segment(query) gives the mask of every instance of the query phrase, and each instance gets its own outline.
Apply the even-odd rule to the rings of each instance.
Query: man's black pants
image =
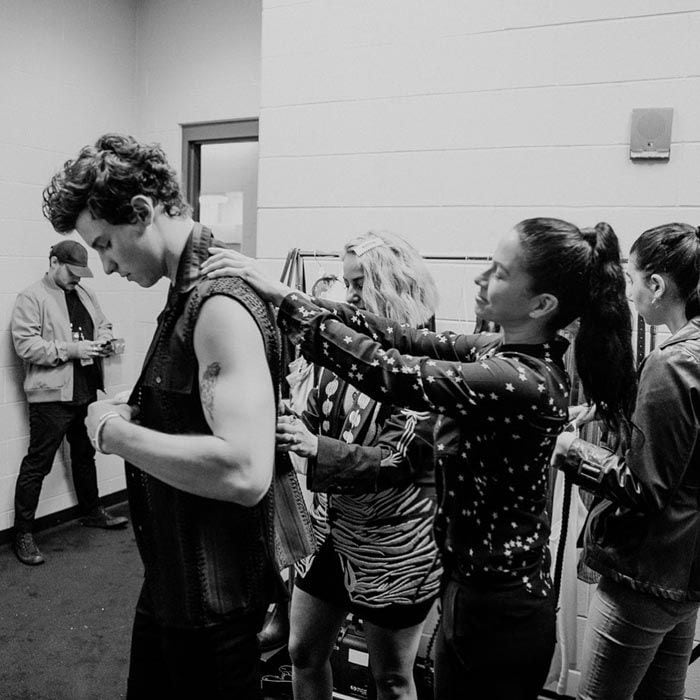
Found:
[[[44,478],[50,472],[55,455],[65,436],[69,442],[73,483],[82,514],[87,514],[97,506],[99,501],[95,463],[94,459],[95,451],[89,440],[84,423],[88,404],[76,404],[65,402],[29,403],[30,442],[28,451],[21,464],[15,491],[15,532],[31,532]]]
[[[200,628],[180,628],[163,626],[154,616],[144,587],[137,606],[132,635],[127,700],[151,700],[155,698],[168,698],[172,700],[188,700],[199,698],[210,700],[261,700],[260,679],[260,650],[257,636],[263,625],[266,609],[240,615],[236,618]]]

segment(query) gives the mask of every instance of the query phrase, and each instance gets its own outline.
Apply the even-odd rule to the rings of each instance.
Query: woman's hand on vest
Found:
[[[276,435],[276,442],[277,450],[283,452],[293,452],[303,457],[316,457],[318,452],[318,438],[309,431],[301,420],[295,416],[289,415],[278,416]]]
[[[262,298],[278,307],[286,295],[295,290],[263,273],[257,261],[233,250],[223,248],[209,247],[210,257],[202,263],[201,271],[207,278],[214,278],[224,276],[236,276],[240,277],[250,284]]]

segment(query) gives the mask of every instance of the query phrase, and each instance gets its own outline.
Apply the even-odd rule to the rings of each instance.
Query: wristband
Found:
[[[119,418],[123,417],[117,412],[111,411],[104,414],[99,418],[94,435],[91,441],[96,451],[102,454],[109,454],[102,449],[101,441],[102,433],[107,422],[113,418]]]

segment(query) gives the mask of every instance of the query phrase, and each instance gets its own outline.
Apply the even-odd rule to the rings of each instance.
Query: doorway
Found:
[[[258,119],[240,120],[182,124],[182,170],[186,195],[193,208],[194,219],[211,228],[217,238],[247,255],[254,256],[256,252],[258,157]]]

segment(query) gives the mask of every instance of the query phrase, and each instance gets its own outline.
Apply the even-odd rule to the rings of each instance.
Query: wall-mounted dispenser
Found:
[[[646,108],[644,109],[633,109],[631,121],[630,150],[630,159],[635,160],[670,160],[671,132],[673,113],[673,108]]]

